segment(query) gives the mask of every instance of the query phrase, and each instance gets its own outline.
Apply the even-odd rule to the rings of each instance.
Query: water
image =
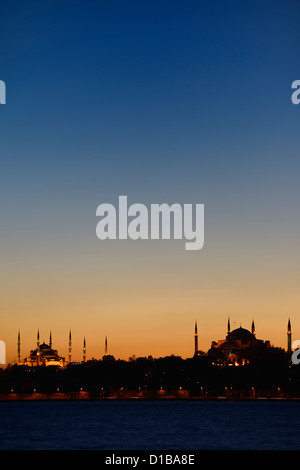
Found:
[[[0,443],[0,450],[44,450],[51,449],[80,450],[96,449],[109,450],[194,450],[198,449],[279,450],[291,450],[300,448],[297,430],[300,420],[300,402],[283,402],[271,401],[239,402],[215,401],[208,402],[194,401],[75,401],[64,402],[0,402],[0,418],[1,422]]]

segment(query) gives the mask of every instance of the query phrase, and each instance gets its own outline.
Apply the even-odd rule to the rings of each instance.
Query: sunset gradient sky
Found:
[[[104,355],[104,337],[108,335],[108,352],[117,358],[128,359],[130,355],[156,357],[174,354],[189,358],[193,353],[194,321],[198,320],[199,348],[207,351],[212,341],[225,338],[228,315],[232,326],[249,328],[254,317],[257,336],[285,349],[287,321],[291,318],[293,339],[300,339],[300,254],[299,250],[300,150],[299,137],[300,107],[291,103],[291,83],[299,78],[300,6],[297,0],[172,1],[73,0],[30,1],[1,1],[0,12],[0,79],[6,81],[7,105],[0,105],[0,207],[1,219],[0,338],[6,342],[8,363],[16,360],[17,333],[21,330],[21,357],[25,357],[35,346],[38,328],[41,341],[48,341],[51,329],[54,347],[67,358],[68,334],[72,330],[74,360],[81,360],[84,335],[87,343],[87,359]],[[183,241],[100,241],[96,236],[96,207],[105,202],[117,205],[119,195],[127,195],[129,203],[205,203],[205,244],[201,251],[185,251]]]

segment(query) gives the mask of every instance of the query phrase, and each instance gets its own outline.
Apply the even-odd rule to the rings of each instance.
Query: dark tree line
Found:
[[[249,358],[249,363],[242,366],[229,365],[224,358],[215,356],[213,351],[208,354],[203,354],[193,358],[185,359],[178,356],[169,356],[155,359],[151,357],[132,358],[128,361],[116,360],[111,356],[104,357],[100,360],[92,360],[85,363],[71,364],[64,368],[58,368],[54,366],[27,367],[14,365],[1,370],[0,377],[0,393],[30,393],[37,392],[42,393],[87,391],[93,396],[109,396],[113,391],[124,390],[130,390],[139,393],[162,390],[168,393],[180,390],[188,391],[190,396],[212,396],[224,393],[224,390],[243,390],[248,393],[253,389],[274,390],[279,389],[287,393],[300,394],[300,366],[291,364],[290,357],[285,351],[275,348],[271,348],[263,355],[259,355]]]

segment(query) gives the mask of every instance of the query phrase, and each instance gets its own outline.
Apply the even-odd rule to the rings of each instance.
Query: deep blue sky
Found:
[[[1,146],[7,166],[18,178],[27,170],[45,180],[58,177],[60,172],[92,176],[88,170],[105,172],[105,182],[110,185],[118,175],[146,180],[150,187],[156,178],[164,187],[169,170],[177,184],[183,177],[184,188],[196,170],[202,186],[209,175],[225,172],[225,178],[241,174],[241,166],[257,173],[257,162],[263,171],[274,161],[278,162],[285,150],[284,161],[291,164],[293,145],[297,143],[298,108],[290,106],[291,82],[298,77],[297,45],[300,41],[298,24],[300,7],[297,1],[162,2],[84,1],[12,2],[1,4],[1,77],[7,84],[7,107],[1,110]]]
[[[299,230],[299,134],[300,108],[291,103],[291,82],[299,78],[300,6],[298,1],[134,1],[3,1],[0,7],[0,77],[7,85],[7,104],[0,107],[0,136],[1,252],[4,280],[10,272],[9,285],[21,286],[26,277],[40,280],[39,265],[46,270],[84,271],[84,279],[103,274],[100,269],[109,269],[112,254],[95,238],[96,206],[103,202],[116,202],[119,194],[127,194],[131,202],[196,202],[205,204],[206,237],[204,250],[187,259],[181,244],[163,254],[157,245],[149,244],[144,247],[168,277],[167,263],[172,255],[175,266],[170,269],[185,270],[187,283],[206,279],[205,295],[210,296],[213,283],[221,287],[225,273],[233,280],[228,295],[234,296],[234,283],[246,273],[253,273],[249,283],[263,283],[268,274],[282,273],[273,287],[277,292],[296,282]],[[134,269],[131,256],[143,256],[135,244],[121,245],[115,259],[116,269],[124,270],[128,264]],[[295,309],[297,293],[293,293],[289,310]],[[283,305],[291,294],[289,290],[281,299]],[[257,291],[248,294],[260,301]],[[137,276],[141,279],[142,267],[137,267]],[[8,293],[4,307],[10,303]],[[96,263],[91,273],[91,260]],[[193,291],[196,304],[198,293]]]
[[[131,190],[133,195],[153,198],[153,185],[161,196],[174,199],[174,184],[179,200],[186,195],[202,199],[211,192],[225,192],[230,185],[252,177],[256,181],[262,177],[276,175],[293,177],[290,168],[298,167],[297,140],[299,109],[291,104],[291,82],[298,77],[297,46],[300,42],[298,23],[300,7],[297,1],[162,2],[80,1],[20,2],[1,3],[1,77],[7,84],[7,106],[1,108],[1,152],[5,162],[4,184],[14,188],[40,185],[54,197],[52,186],[56,185],[56,194],[77,183],[85,189],[111,189],[113,194]]]

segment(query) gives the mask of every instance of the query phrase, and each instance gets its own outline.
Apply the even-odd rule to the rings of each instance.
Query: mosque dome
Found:
[[[230,339],[235,340],[240,340],[243,342],[253,341],[255,338],[255,336],[248,330],[244,328],[240,327],[230,332]]]

